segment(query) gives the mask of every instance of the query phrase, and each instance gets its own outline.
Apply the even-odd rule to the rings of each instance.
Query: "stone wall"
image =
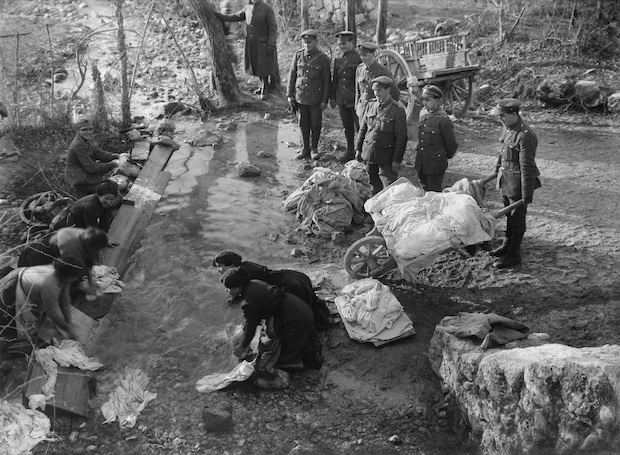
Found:
[[[441,377],[446,395],[454,398],[473,434],[480,439],[483,454],[562,454],[597,453],[618,448],[620,431],[620,346],[608,345],[596,348],[575,348],[558,344],[545,344],[541,334],[530,335],[527,339],[510,343],[501,349],[482,350],[478,343],[466,338],[459,338],[447,332],[442,325],[447,318],[436,329],[428,352],[434,370]]]
[[[309,12],[311,19],[317,20],[323,22],[328,20],[332,22],[337,26],[343,26],[346,14],[346,0],[309,0]],[[376,0],[356,0],[356,24],[359,25],[369,19],[376,20]]]

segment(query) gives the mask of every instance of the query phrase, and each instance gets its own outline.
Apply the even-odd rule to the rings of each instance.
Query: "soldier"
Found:
[[[373,190],[373,195],[377,193],[392,183],[397,179],[407,141],[407,123],[405,109],[391,97],[391,89],[394,83],[392,79],[386,76],[381,76],[371,80],[374,99],[369,103],[356,140],[356,159],[365,162]]]
[[[342,31],[336,34],[338,46],[343,56],[335,58],[331,88],[331,107],[335,109],[338,105],[340,116],[345,133],[347,144],[346,150],[342,155],[338,157],[339,161],[346,162],[355,158],[355,153],[354,149],[355,141],[355,135],[359,129],[359,120],[355,112],[355,81],[356,69],[362,62],[359,55],[354,48],[355,34],[350,31]]]
[[[303,143],[303,147],[297,155],[295,159],[306,159],[310,157],[315,160],[319,159],[318,144],[322,126],[322,111],[326,108],[329,97],[331,75],[329,58],[317,48],[317,42],[318,32],[314,30],[306,30],[300,34],[304,47],[296,52],[293,58],[289,75],[287,95],[289,104],[298,114]]]
[[[380,76],[386,76],[392,79],[393,77],[389,69],[377,62],[375,57],[378,47],[375,43],[369,42],[365,42],[357,46],[362,64],[357,67],[356,72],[355,103],[355,109],[358,119],[362,120],[368,101],[375,98],[371,85],[371,81]],[[392,82],[391,91],[391,96],[395,101],[399,101],[400,95],[400,91],[394,82]]]
[[[523,204],[507,214],[507,222],[505,238],[501,246],[489,254],[499,258],[493,265],[497,268],[501,269],[515,266],[521,263],[520,247],[526,228],[526,222],[527,206],[532,203],[534,190],[542,186],[538,177],[540,173],[535,162],[535,157],[537,146],[537,136],[529,126],[524,122],[519,113],[521,104],[519,100],[512,98],[498,100],[496,107],[491,111],[491,115],[498,115],[504,127],[500,140],[502,144],[496,167],[497,177],[497,187],[501,190],[504,206],[523,199]]]
[[[416,152],[415,166],[420,183],[425,191],[441,192],[443,188],[443,181],[448,162],[456,153],[458,146],[454,132],[454,127],[448,115],[440,106],[443,95],[442,91],[435,85],[426,85],[422,92],[422,102],[426,111],[419,120],[418,127],[418,143],[415,148]]]

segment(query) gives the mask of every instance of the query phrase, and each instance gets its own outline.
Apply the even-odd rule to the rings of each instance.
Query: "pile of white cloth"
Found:
[[[156,398],[158,394],[147,391],[146,388],[150,380],[147,375],[140,370],[135,368],[127,368],[125,372],[114,381],[117,386],[113,392],[109,395],[109,399],[101,408],[102,413],[106,420],[102,423],[110,423],[114,421],[118,418],[121,429],[132,428],[135,424],[139,415],[149,402]]]
[[[493,237],[495,228],[495,217],[483,214],[476,201],[471,195],[454,192],[426,192],[415,186],[405,178],[401,178],[364,203],[365,209],[372,216],[376,227],[384,238],[390,255],[395,259],[401,273],[406,280],[413,281],[416,274],[448,248],[472,245],[488,241]]]
[[[237,365],[234,369],[227,373],[216,373],[207,375],[196,382],[196,391],[205,393],[212,392],[223,389],[235,382],[243,382],[249,379],[255,371],[255,360],[250,362],[246,360],[244,360]]]
[[[362,342],[384,342],[399,338],[407,333],[414,334],[412,320],[405,314],[401,304],[388,287],[377,280],[372,278],[365,278],[345,286],[341,291],[341,295],[335,299],[335,303],[350,338]]]
[[[4,455],[21,455],[31,453],[30,450],[36,446],[39,442],[46,440],[53,440],[47,437],[50,432],[51,424],[49,419],[46,415],[39,411],[27,409],[19,403],[10,403],[4,400],[0,402],[0,452]]]
[[[103,293],[122,293],[122,288],[126,285],[120,280],[120,276],[116,268],[105,265],[96,265],[92,267],[92,276]]]
[[[286,211],[296,211],[296,217],[300,222],[300,228],[307,234],[330,234],[334,232],[341,232],[353,224],[361,223],[365,219],[364,203],[372,194],[369,178],[363,164],[356,161],[349,161],[341,172],[337,173],[327,168],[318,167],[306,181],[285,200],[284,205]]]

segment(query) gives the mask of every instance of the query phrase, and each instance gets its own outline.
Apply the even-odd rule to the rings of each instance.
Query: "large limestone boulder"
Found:
[[[620,448],[620,346],[608,345],[596,348],[575,348],[558,344],[545,344],[546,334],[531,334],[528,338],[510,343],[499,349],[481,350],[478,341],[457,337],[446,332],[440,323],[436,328],[429,351],[431,364],[457,402],[473,433],[480,438],[483,452],[487,454],[564,454],[595,453]]]
[[[575,93],[574,96],[576,101],[581,103],[584,107],[597,107],[602,105],[605,101],[605,97],[601,90],[599,84],[594,81],[580,80],[575,83],[574,88]]]

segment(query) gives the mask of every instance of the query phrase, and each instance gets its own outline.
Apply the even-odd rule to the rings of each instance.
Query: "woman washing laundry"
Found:
[[[272,270],[263,265],[248,261],[243,261],[240,255],[232,251],[225,250],[217,254],[213,260],[213,264],[221,274],[234,267],[238,267],[246,272],[251,280],[261,280],[268,284],[282,288],[286,292],[293,294],[308,304],[312,310],[317,328],[321,329],[330,327],[335,323],[330,311],[325,302],[317,297],[314,291],[310,278],[303,273],[298,271],[285,269],[281,270]]]
[[[245,319],[241,335],[234,341],[233,352],[238,358],[243,359],[251,353],[250,344],[261,321],[266,320],[264,331],[268,338],[268,342],[262,339],[259,345],[259,374],[275,375],[271,365],[284,370],[301,370],[307,368],[320,368],[322,364],[320,344],[318,340],[311,309],[298,297],[279,288],[259,280],[252,280],[245,270],[239,267],[234,267],[224,272],[221,280],[232,297],[239,296],[242,300],[241,306]],[[272,354],[268,360],[262,355],[267,350]]]

